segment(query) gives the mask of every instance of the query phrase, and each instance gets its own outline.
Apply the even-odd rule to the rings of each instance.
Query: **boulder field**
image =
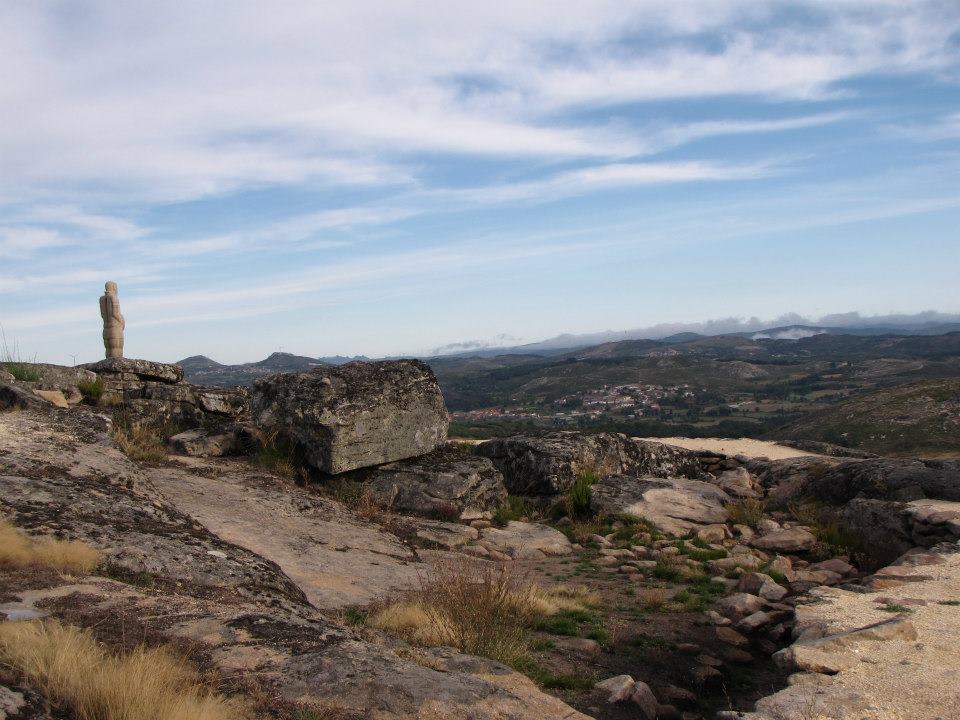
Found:
[[[0,375],[0,516],[31,535],[84,540],[102,554],[97,574],[77,577],[0,570],[0,612],[10,619],[49,616],[95,630],[109,644],[128,631],[198,647],[206,670],[242,680],[236,692],[349,717],[496,720],[552,718],[706,718],[707,708],[729,707],[725,683],[754,672],[774,685],[757,701],[715,717],[778,720],[818,718],[889,720],[960,718],[958,610],[960,593],[960,466],[956,461],[845,457],[824,446],[788,451],[753,440],[734,456],[695,440],[676,445],[612,433],[555,432],[490,440],[474,446],[447,441],[447,412],[431,369],[418,361],[360,362],[264,377],[250,391],[203,388],[184,383],[179,367],[141,360],[114,359],[78,368],[35,366],[40,380],[25,383]],[[601,601],[644,616],[642,623],[677,623],[697,633],[695,641],[674,641],[666,669],[634,662],[630,643],[595,630],[590,638],[565,629],[550,642],[556,663],[573,658],[597,687],[574,690],[450,648],[417,647],[389,634],[356,628],[344,619],[411,590],[432,563],[456,559],[556,576],[574,564],[593,572],[597,587],[615,587]],[[169,455],[164,461],[135,462],[118,450],[114,435],[120,426],[161,429]],[[27,687],[0,676],[0,717],[50,719]],[[575,490],[588,498],[572,509],[568,497]]]

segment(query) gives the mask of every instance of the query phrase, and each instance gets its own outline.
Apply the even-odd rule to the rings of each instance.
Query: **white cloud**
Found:
[[[417,4],[287,2],[276,8],[246,1],[222,5],[91,2],[68,13],[44,3],[4,3],[0,9],[0,100],[0,156],[5,161],[0,193],[13,195],[57,187],[68,194],[172,200],[193,198],[272,183],[410,183],[412,154],[426,152],[564,158],[623,158],[644,152],[649,143],[637,133],[564,115],[608,105],[657,99],[749,94],[772,98],[819,98],[837,92],[836,83],[859,75],[943,70],[956,62],[957,50],[950,37],[960,29],[960,10],[945,2],[811,2],[794,9],[800,20],[785,21],[780,2],[658,2],[470,3],[449,1]],[[766,131],[705,123],[674,133],[675,140],[715,133]]]

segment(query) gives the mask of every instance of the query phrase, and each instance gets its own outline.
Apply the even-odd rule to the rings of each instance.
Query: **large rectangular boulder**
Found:
[[[308,463],[325,473],[335,474],[427,454],[446,440],[449,418],[437,380],[428,365],[416,360],[354,362],[339,366],[323,367],[300,373],[279,373],[257,380],[252,392],[251,406],[254,422],[267,433],[275,432],[296,446]]]

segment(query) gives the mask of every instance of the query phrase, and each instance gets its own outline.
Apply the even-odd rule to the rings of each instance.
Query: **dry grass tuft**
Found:
[[[529,599],[535,613],[542,617],[554,615],[563,611],[585,611],[592,607],[599,607],[602,603],[602,599],[599,593],[581,585],[563,584],[546,588],[539,586],[532,586],[529,591]]]
[[[220,697],[203,686],[198,675],[183,661],[165,649],[149,649],[141,647],[122,655],[111,655],[86,631],[51,620],[41,621],[0,623],[0,660],[22,674],[26,681],[55,704],[68,707],[78,720],[234,720],[247,716],[240,704]]]
[[[531,588],[513,568],[464,558],[445,558],[438,560],[428,572],[421,576],[419,589],[410,600],[390,604],[373,614],[368,622],[372,626],[396,632],[412,642],[427,645],[450,645],[468,653],[508,662],[520,656],[527,649],[527,628],[538,613],[531,594]]]
[[[101,558],[98,551],[84,542],[74,540],[66,541],[49,538],[31,538],[23,534],[7,521],[0,520],[0,566],[24,567],[34,565],[49,567],[60,571],[74,573],[90,573],[100,562]]]
[[[599,595],[583,586],[564,585],[548,588],[530,585],[511,565],[502,566],[463,558],[440,559],[421,579],[421,588],[407,600],[388,604],[372,614],[367,621],[368,626],[393,632],[416,644],[431,646],[450,645],[468,653],[487,657],[508,663],[522,656],[528,648],[528,630],[537,619],[567,611],[583,611],[602,602]]]
[[[732,503],[726,506],[730,522],[737,524],[741,524],[746,525],[754,529],[758,527],[760,521],[763,517],[766,508],[766,504],[763,500],[751,498],[745,498]]]
[[[164,462],[167,458],[167,449],[159,431],[147,426],[133,426],[121,423],[115,423],[112,435],[119,449],[131,459],[135,461],[146,462]]]

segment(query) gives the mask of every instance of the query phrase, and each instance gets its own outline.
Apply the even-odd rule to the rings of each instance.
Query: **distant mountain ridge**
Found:
[[[250,385],[259,377],[277,372],[301,372],[316,367],[340,365],[357,360],[368,360],[367,356],[332,356],[315,358],[277,351],[261,361],[234,365],[224,365],[204,355],[192,356],[176,362],[183,368],[185,377],[189,382],[219,386]]]

